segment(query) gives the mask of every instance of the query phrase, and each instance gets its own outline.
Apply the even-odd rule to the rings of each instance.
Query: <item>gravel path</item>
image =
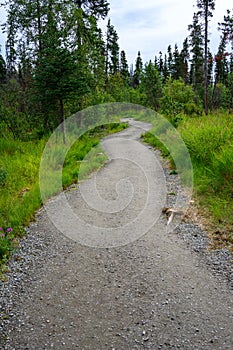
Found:
[[[96,350],[107,349],[123,350],[132,349],[208,349],[229,350],[233,348],[232,295],[232,259],[228,251],[207,252],[208,241],[204,232],[192,222],[183,222],[171,233],[167,232],[166,217],[160,213],[164,205],[174,206],[178,192],[183,192],[177,176],[170,174],[158,152],[138,142],[141,133],[150,127],[146,123],[131,122],[131,127],[121,133],[106,138],[102,144],[111,158],[106,166],[90,179],[78,186],[74,186],[62,195],[56,197],[37,213],[37,221],[27,229],[28,233],[21,243],[21,247],[9,264],[8,281],[0,284],[1,299],[0,310],[0,349],[8,350],[19,349],[92,349]],[[74,218],[67,208],[72,208],[71,212],[82,219],[76,229]],[[51,219],[55,222],[60,231],[52,224]],[[59,232],[66,228],[65,235]],[[150,184],[150,194],[146,193]],[[63,205],[65,196],[67,206]]]

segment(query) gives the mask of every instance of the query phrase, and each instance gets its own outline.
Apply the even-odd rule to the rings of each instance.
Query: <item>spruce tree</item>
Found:
[[[181,59],[177,44],[175,44],[173,55],[172,73],[172,77],[176,80],[177,80],[182,76],[181,71]]]
[[[122,49],[120,56],[120,72],[121,76],[123,79],[126,85],[128,85],[130,80],[130,76],[128,63],[126,57],[125,51],[123,50]]]
[[[204,84],[205,104],[205,110],[206,116],[208,113],[208,107],[209,109],[208,102],[208,45],[209,39],[208,41],[209,35],[209,19],[213,16],[213,12],[215,8],[215,0],[197,0],[197,6],[199,10],[199,14],[203,20],[204,24]]]
[[[158,70],[159,65],[158,67],[158,58],[159,57],[155,56],[154,61],[154,65]]]
[[[186,38],[183,43],[183,47],[180,54],[181,70],[181,72],[182,78],[185,84],[188,84],[188,80],[189,68],[188,62],[190,57],[189,51],[189,47],[188,38]]]
[[[151,61],[147,64],[145,64],[145,66],[143,70],[142,79],[142,84],[141,84],[143,92],[145,92],[147,99],[147,105],[152,108],[156,110],[158,109],[159,105],[159,98],[161,97],[162,89],[162,78],[158,70],[152,62]]]
[[[191,57],[190,78],[190,82],[193,86],[195,92],[198,92],[203,85],[203,76],[204,54],[204,39],[202,31],[202,27],[199,20],[199,15],[196,13],[194,13],[193,20],[193,24],[188,26],[188,28],[190,32],[190,46],[192,55]]]
[[[214,73],[215,73],[214,83],[212,95],[211,105],[211,109],[213,109],[215,100],[215,97],[217,85],[219,83],[226,85],[228,76],[228,62],[227,58],[228,54],[226,51],[227,43],[227,36],[223,34],[218,50],[218,52],[213,59],[215,62],[215,69]]]
[[[215,67],[215,74],[217,83],[220,82],[224,84],[226,84],[227,76],[229,72],[228,71],[228,55],[229,55],[227,51],[227,38],[225,34],[221,39],[217,54],[215,57],[216,66]]]
[[[173,64],[173,57],[171,45],[169,45],[167,49],[167,53],[168,57],[167,58],[168,70],[169,76],[172,76]]]
[[[98,20],[99,19],[105,19],[108,14],[109,10],[109,5],[108,1],[104,0],[91,0],[93,1],[85,0],[74,0],[75,5],[80,9],[82,9],[82,10],[85,15],[84,17],[93,17]]]
[[[111,23],[110,19],[108,20],[107,28],[107,32],[106,53],[106,76],[107,78],[109,74],[115,74],[120,71],[119,70],[119,52],[120,50],[118,42],[118,35],[114,27]]]
[[[167,55],[165,54],[164,58],[163,73],[163,81],[165,82],[169,76],[169,73],[167,59]]]
[[[224,22],[220,23],[219,24],[219,28],[222,32],[222,34],[226,39],[229,42],[231,42],[232,49],[233,51],[233,12],[232,14],[230,10],[227,10],[227,14],[224,17]]]
[[[161,76],[163,76],[164,64],[163,59],[163,55],[161,51],[159,53],[159,64],[158,69]]]
[[[136,61],[136,62],[133,78],[133,86],[134,88],[138,88],[141,82],[142,73],[143,65],[143,64],[140,51],[139,50],[138,55]]]
[[[2,55],[0,53],[0,85],[4,84],[5,82],[6,84],[7,73],[6,68],[6,64],[4,59]]]

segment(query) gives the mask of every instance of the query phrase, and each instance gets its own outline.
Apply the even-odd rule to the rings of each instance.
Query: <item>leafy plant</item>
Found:
[[[195,99],[195,94],[191,86],[187,85],[186,86],[182,80],[175,80],[169,79],[166,83],[163,89],[163,96],[159,99],[160,105],[160,109],[161,113],[168,117],[171,122],[172,122],[174,126],[177,126],[179,120],[183,119],[182,115],[186,114],[191,115],[200,114],[199,106],[194,103]]]
[[[0,227],[0,260],[3,260],[7,258],[10,254],[13,249],[15,241],[14,240],[13,229],[10,227]]]

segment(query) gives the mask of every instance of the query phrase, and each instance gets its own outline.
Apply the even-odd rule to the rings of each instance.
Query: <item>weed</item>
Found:
[[[15,237],[14,236],[13,229],[10,227],[0,227],[0,261],[4,261],[8,258],[16,243]]]

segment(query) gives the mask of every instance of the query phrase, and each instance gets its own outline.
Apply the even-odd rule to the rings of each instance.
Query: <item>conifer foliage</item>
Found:
[[[181,114],[194,115],[204,112],[208,115],[209,109],[225,108],[230,111],[233,107],[233,10],[228,10],[219,26],[220,39],[217,52],[211,52],[209,46],[211,38],[209,25],[215,9],[215,0],[197,0],[192,22],[188,27],[188,36],[184,39],[182,47],[175,43],[170,44],[164,54],[161,50],[153,61],[143,62],[143,52],[136,51],[135,63],[127,62],[127,54],[119,45],[119,36],[110,18],[108,18],[110,6],[108,0],[33,0],[4,0],[8,18],[3,27],[7,35],[6,55],[0,55],[0,133],[7,128],[15,138],[25,133],[32,134],[34,129],[39,136],[51,131],[71,114],[91,105],[106,102],[123,101],[146,105],[171,117],[175,125]],[[106,19],[106,29],[99,23]],[[77,126],[82,127],[81,116]],[[64,129],[64,143],[66,134]]]

